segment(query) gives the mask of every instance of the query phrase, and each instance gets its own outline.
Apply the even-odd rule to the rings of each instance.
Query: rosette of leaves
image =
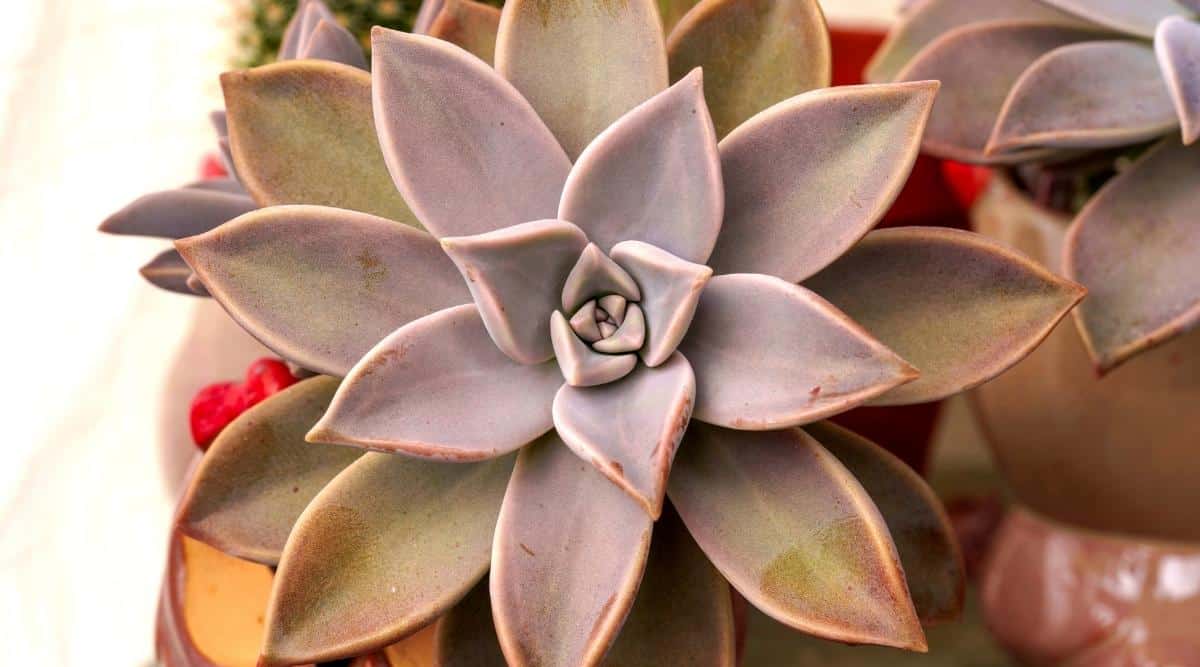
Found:
[[[181,509],[181,530],[232,554],[277,566],[262,664],[283,665],[362,654],[440,619],[440,662],[449,665],[731,664],[734,658],[730,585],[779,623],[829,639],[924,650],[921,620],[955,615],[962,598],[962,565],[942,509],[921,479],[876,446],[821,419],[866,402],[897,404],[935,400],[987,380],[1024,356],[1081,297],[1081,290],[978,234],[905,227],[867,233],[896,196],[912,164],[938,84],[925,82],[828,89],[828,36],[815,1],[702,1],[684,15],[666,39],[652,1],[556,3],[520,0],[506,4],[494,37],[494,64],[446,41],[380,29],[374,32],[370,83],[345,66],[306,62],[282,63],[223,76],[235,164],[263,192],[362,188],[364,169],[377,169],[422,227],[397,223],[371,209],[273,205],[176,245],[207,288],[245,328],[286,359],[327,376],[304,381],[244,413],[212,445]],[[317,152],[358,157],[358,170],[296,170]],[[332,98],[349,80],[366,94]],[[372,126],[378,137],[345,130]]]
[[[1105,178],[1113,172],[1114,157],[1121,158],[1116,173],[1078,211],[1064,246],[1063,265],[1067,276],[1087,286],[1090,296],[1075,312],[1075,321],[1098,371],[1103,374],[1139,353],[1184,333],[1200,320],[1200,149],[1195,143],[1200,134],[1200,4],[1193,0],[977,0],[926,0],[912,5],[868,70],[872,80],[940,79],[944,85],[924,139],[926,150],[951,159],[998,165],[1050,164],[1038,171],[1050,175],[1080,165],[1100,167]]]

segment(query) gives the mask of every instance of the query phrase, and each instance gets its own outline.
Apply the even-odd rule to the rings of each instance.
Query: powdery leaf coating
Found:
[[[548,334],[551,314],[560,302],[561,289],[587,244],[587,238],[580,229],[571,223],[555,220],[540,220],[516,225],[472,236],[442,238],[442,247],[458,268],[472,295],[489,334],[497,347],[514,361],[523,364],[537,364],[551,359],[554,355]]]
[[[100,231],[111,234],[147,236],[176,239],[203,233],[241,215],[257,208],[253,200],[244,194],[228,192],[210,187],[186,187],[152,193],[140,197],[106,219],[100,226]]]
[[[364,71],[332,62],[306,60],[283,62],[243,71],[228,72],[221,76],[228,116],[229,138],[240,181],[261,206],[288,204],[314,204],[359,211],[421,227],[390,179],[379,146],[371,106],[371,77]]]
[[[755,606],[777,620],[804,632],[843,642],[875,644],[924,651],[927,645],[906,586],[904,572],[883,518],[854,476],[814,439],[799,429],[750,433],[694,424],[684,440],[671,480],[670,499],[699,545],[734,588]]]
[[[724,205],[720,160],[713,125],[704,100],[703,77],[697,69],[673,86],[631,110],[606,129],[584,149],[568,177],[557,217],[577,223],[602,250],[608,253],[619,242],[632,240],[645,241],[688,261],[705,262],[711,252],[720,231]]]
[[[653,522],[640,504],[578,457],[552,432],[521,451],[506,493],[496,529],[490,585],[496,631],[510,666],[587,667],[598,664],[614,639],[630,609],[642,576],[650,543]]]
[[[899,555],[918,616],[926,623],[956,619],[963,608],[966,580],[965,567],[953,527],[937,495],[919,475],[898,458],[872,442],[830,421],[806,425],[803,429],[838,459],[864,488],[884,518]]]
[[[532,366],[515,363],[496,348],[486,331],[477,308],[470,304],[440,311],[406,325],[382,341],[351,370],[326,414],[308,435],[309,441],[348,445],[446,461],[471,461],[491,458],[514,451],[552,428],[551,400],[563,381],[554,361]]]
[[[321,20],[336,21],[335,17],[322,0],[300,0],[285,29],[280,49],[276,58],[281,61],[297,59],[303,46]]]
[[[821,294],[916,367],[921,377],[876,399],[874,404],[895,405],[939,400],[979,384],[1004,371],[1032,351],[1083,296],[1085,289],[1056,275],[1005,246],[977,234],[942,228],[906,227],[874,231],[848,253],[804,285]]]
[[[1162,21],[1158,27],[1155,39],[1155,51],[1178,117],[1182,125],[1182,136],[1184,144],[1191,144],[1200,138],[1200,24],[1176,17]]]
[[[524,95],[552,131],[573,161],[593,138],[632,108],[667,88],[668,74],[661,27],[654,0],[508,0],[503,8],[496,48],[495,69]]]
[[[704,291],[691,326],[679,349],[692,364],[698,382],[694,419],[745,431],[776,429],[812,422],[851,408],[917,377],[916,370],[818,295],[802,287],[774,278],[751,273],[712,277]]]
[[[675,353],[667,362],[656,368],[640,367],[620,380],[596,387],[563,386],[554,398],[553,415],[558,435],[573,451],[633,497],[653,519],[659,518],[672,461],[690,418],[695,396],[695,377],[691,367],[682,355]]]
[[[384,647],[430,623],[463,597],[487,570],[496,520],[514,456],[472,464],[433,462],[370,452],[346,469],[320,492],[300,517],[284,549],[266,619],[267,632],[260,666],[273,667],[351,657]]]
[[[299,55],[299,59],[316,59],[340,63],[364,70],[368,70],[368,63],[360,45],[351,33],[335,21],[323,19],[317,23]]]
[[[1001,111],[985,152],[989,155],[1030,147],[1097,148],[1134,144],[1163,135],[1178,124],[1171,98],[1160,74],[1154,52],[1151,46],[1129,41],[1094,41],[1064,46],[1047,53],[1029,66],[1014,85]]]
[[[646,366],[655,367],[669,359],[689,329],[702,293],[712,275],[712,270],[706,266],[685,261],[651,245],[637,241],[627,241],[615,245],[610,255],[617,263],[623,266],[645,290],[640,305],[646,320],[646,343],[639,353]]]
[[[1160,21],[1168,17],[1186,12],[1180,4],[1171,0],[1040,0],[1094,23],[1140,37],[1151,38],[1155,35],[1155,27]]]
[[[1090,295],[1073,313],[1085,344],[1098,370],[1105,373],[1138,353],[1155,346],[1195,326],[1200,319],[1200,273],[1197,269],[1197,250],[1200,246],[1200,187],[1200,149],[1183,146],[1177,137],[1169,137],[1108,183],[1091,200],[1071,226],[1064,249],[1064,273],[1087,287]]]
[[[629,301],[638,302],[643,296],[638,284],[625,270],[594,243],[588,243],[578,255],[576,262],[564,280],[556,280],[558,274],[553,274],[549,282],[562,285],[560,304],[566,313],[574,313],[587,302],[611,294],[620,295]]]
[[[813,274],[841,255],[882,217],[901,190],[919,151],[921,138],[939,84],[934,81],[841,87],[815,91],[784,101],[749,120],[719,143],[725,187],[726,213],[721,234],[709,264],[718,273],[763,272],[795,283]]]
[[[704,69],[706,95],[718,136],[723,137],[755,114],[787,98],[815,89],[829,86],[831,79],[831,47],[824,17],[817,0],[702,0],[682,18],[669,35],[667,45],[671,79],[679,80],[696,68]]]
[[[191,269],[175,249],[169,249],[158,254],[149,262],[139,269],[139,273],[149,282],[159,288],[178,293],[193,296],[204,294],[193,291],[188,281],[193,274]]]
[[[343,377],[378,341],[404,324],[447,307],[470,302],[470,296],[454,266],[429,234],[366,214],[315,206],[279,206],[254,211],[203,235],[175,242],[180,252],[212,294],[239,324],[277,354],[310,370]]]
[[[578,387],[589,387],[601,385],[615,381],[629,374],[637,366],[638,356],[633,353],[615,355],[596,352],[577,335],[564,315],[559,311],[553,311],[550,326],[550,337],[557,363],[567,384]]]
[[[422,223],[437,237],[478,234],[526,222],[554,217],[570,162],[548,129],[520,93],[483,62],[457,46],[429,36],[408,34],[376,27],[372,32],[374,116],[379,129],[378,141],[395,184]]]
[[[317,377],[303,381],[247,410],[222,431],[201,461],[178,511],[180,530],[186,535],[207,543],[232,556],[276,566],[293,525],[314,496],[339,473],[363,454],[355,449],[306,443],[305,434],[326,410],[339,384],[335,378]]]
[[[967,162],[1011,163],[1030,160],[1050,154],[1048,150],[1015,152],[989,158],[984,156],[984,151],[1009,92],[1025,70],[1046,52],[1069,44],[1112,37],[1098,28],[1076,27],[1066,24],[1023,21],[997,21],[965,26],[946,33],[920,52],[897,76],[902,80],[936,79],[942,81],[942,87],[926,128],[923,143],[923,149],[940,157]]]
[[[495,7],[471,0],[446,0],[428,28],[427,34],[431,36],[457,45],[489,64],[493,63],[496,40],[500,17],[500,11]],[[438,4],[429,0],[425,4]]]

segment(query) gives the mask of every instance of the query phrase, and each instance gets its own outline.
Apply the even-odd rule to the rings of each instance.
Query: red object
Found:
[[[214,153],[208,153],[201,160],[199,171],[200,178],[207,180],[227,178],[229,175],[218,155]]]
[[[943,176],[958,204],[965,210],[969,210],[991,180],[992,172],[989,168],[980,166],[946,160],[941,162],[941,169]]]
[[[243,383],[222,382],[209,385],[201,389],[192,400],[189,416],[191,433],[194,441],[201,450],[205,451],[225,427],[246,410],[272,395],[295,383],[297,379],[282,361],[270,358],[262,358],[250,364]]]

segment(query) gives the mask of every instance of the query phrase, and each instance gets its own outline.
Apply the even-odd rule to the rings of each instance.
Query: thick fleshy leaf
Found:
[[[162,289],[182,294],[194,296],[198,295],[188,285],[188,280],[192,273],[191,269],[175,249],[170,249],[160,253],[139,269],[139,273],[150,283]]]
[[[811,422],[846,410],[917,377],[913,368],[830,304],[806,289],[775,278],[752,273],[712,277],[702,295],[693,322],[679,349],[693,365],[698,383],[694,418],[714,424],[742,430],[770,430]]]
[[[721,227],[724,202],[720,163],[715,134],[704,99],[701,71],[695,70],[678,83],[630,111],[601,133],[580,155],[567,180],[559,210],[559,218],[577,223],[600,248],[608,253],[618,242],[633,240],[645,241],[684,259],[702,263],[708,258]]]
[[[763,272],[795,283],[813,274],[838,257],[880,219],[902,189],[920,148],[921,134],[938,88],[937,82],[923,82],[841,87],[815,91],[787,100],[750,119],[720,143],[726,198],[726,213],[721,234],[709,264],[718,273]]]
[[[401,325],[444,308],[470,302],[470,296],[454,266],[429,234],[373,216],[344,210],[311,206],[280,206],[255,211],[206,234],[176,242],[181,253],[216,298],[245,329],[283,357],[313,371],[341,377],[378,342]]]
[[[468,286],[495,346],[519,364],[537,364],[553,358],[553,351],[549,335],[550,317],[558,306],[564,285],[588,243],[585,234],[573,224],[555,220],[543,220],[516,225],[473,236],[442,238],[442,247],[457,266]]]
[[[806,286],[829,300],[918,369],[922,373],[916,381],[892,390],[874,402],[878,404],[905,404],[938,400],[980,384],[1010,367],[1034,349],[1086,292],[1078,285],[1058,277],[1023,256],[981,235],[946,228],[903,227],[874,231],[826,270],[806,282]]]
[[[1184,9],[1179,3],[1168,0],[1041,0],[1048,4],[1095,23],[1130,34],[1151,39],[1155,33],[1155,27],[1160,21],[1168,17],[1185,13]]]
[[[476,306],[468,304],[435,313],[406,325],[382,341],[351,370],[325,416],[307,436],[310,441],[351,445],[383,451],[397,451],[410,456],[454,461],[470,461],[496,457],[519,448],[552,428],[551,401],[563,380],[554,362],[532,365],[516,364],[495,347],[488,335]]]
[[[495,69],[515,86],[538,112],[573,161],[594,138],[632,108],[668,87],[668,73],[662,31],[654,0],[575,0],[568,2],[549,2],[545,0],[509,0],[504,6],[496,48]]]
[[[495,525],[513,462],[513,456],[472,464],[422,461],[395,455],[370,453],[347,468],[318,495],[300,517],[284,550],[267,615],[268,629],[261,666],[274,667],[343,658],[382,648],[433,621],[470,590],[487,570]]]
[[[224,178],[204,179],[195,181],[184,186],[185,188],[192,189],[207,190],[247,196],[244,189],[236,179],[229,177]]]
[[[799,429],[749,433],[694,424],[685,438],[670,481],[670,498],[696,541],[729,582],[757,608],[795,629],[842,642],[878,644],[925,651],[925,639],[905,583],[903,569],[883,518],[855,477],[815,440]]]
[[[1012,163],[1040,158],[1053,153],[1050,149],[1012,152],[1001,156],[985,156],[984,151],[1009,92],[1025,70],[1045,53],[1069,44],[1113,37],[1097,28],[1079,27],[1058,23],[1038,23],[1026,21],[996,21],[971,25],[950,31],[921,51],[896,77],[902,80],[936,79],[941,81],[942,87],[925,131],[923,149],[940,157],[967,162]]]
[[[657,519],[661,511],[667,480],[677,447],[689,422],[695,395],[695,378],[691,366],[682,355],[676,353],[667,362],[656,368],[642,367],[618,381],[595,387],[562,386],[555,398],[552,411],[558,436],[577,454],[637,500],[652,518]]]
[[[228,124],[227,113],[223,108],[209,113],[209,119],[214,131],[218,138],[227,138],[229,133],[228,130]]]
[[[412,32],[418,34],[426,34],[445,4],[445,0],[422,0],[418,13],[414,20]]]
[[[377,27],[372,32],[375,117],[386,162],[397,187],[423,224],[437,237],[479,234],[526,222],[554,217],[571,162],[528,102],[507,82],[483,62],[457,46],[429,36],[413,35]]]
[[[617,243],[610,256],[627,270],[644,290],[640,306],[645,316],[647,341],[640,351],[641,358],[647,366],[655,367],[665,362],[676,349],[690,326],[702,292],[712,275],[712,270],[706,266],[682,260],[659,248],[637,241]]]
[[[549,667],[593,666],[599,663],[628,614],[643,573],[654,524],[641,505],[578,457],[574,456],[553,431],[521,451],[504,500],[496,530],[490,584],[494,618],[498,637],[510,664]]]
[[[674,27],[685,14],[693,7],[697,4],[699,0],[658,0],[657,2],[660,19],[662,23],[664,34],[669,35]]]
[[[667,42],[671,79],[679,80],[696,68],[703,68],[706,94],[718,137],[723,137],[752,116],[785,99],[815,89],[829,86],[831,78],[831,47],[824,18],[817,0],[703,0],[684,16],[671,32]]]
[[[338,23],[322,19],[315,27],[299,55],[300,59],[317,59],[340,63],[364,70],[368,70],[368,63],[360,45],[351,33]]]
[[[142,196],[109,217],[100,226],[100,231],[111,234],[147,236],[176,239],[203,233],[256,208],[254,201],[246,195],[205,188],[186,187],[152,193]]]
[[[615,355],[596,352],[576,335],[569,322],[560,311],[553,311],[550,327],[550,335],[557,363],[567,384],[578,387],[590,387],[612,382],[629,374],[636,366],[638,359],[637,355],[633,353]]]
[[[1016,149],[1040,147],[1080,148],[1100,148],[1138,143],[1170,132],[1178,123],[1171,98],[1160,74],[1154,51],[1149,45],[1119,40],[1088,42],[1063,46],[1048,53],[1030,65],[1014,85],[1002,109],[986,149],[987,155],[999,154]]]
[[[867,492],[883,517],[899,554],[916,611],[923,622],[952,620],[958,616],[963,607],[966,579],[965,565],[949,518],[936,494],[920,476],[898,458],[872,442],[830,421],[806,425],[803,429],[828,450],[848,469]]]
[[[1200,138],[1200,23],[1174,17],[1161,22],[1157,30],[1155,40],[1156,55],[1182,127],[1182,136],[1184,144],[1191,144]],[[1195,9],[1200,14],[1200,6]]]
[[[277,55],[277,60],[282,61],[297,59],[302,44],[310,33],[316,22],[322,18],[335,19],[321,0],[300,0],[285,29],[280,49]],[[308,12],[310,7],[316,12],[315,16],[310,16]]]
[[[894,81],[909,61],[926,46],[949,31],[971,23],[1017,20],[1062,23],[1079,23],[1071,15],[1055,9],[1038,0],[917,0],[891,29],[866,69],[866,79],[873,82]]]
[[[618,264],[593,243],[589,243],[581,252],[562,285],[560,304],[565,311],[573,313],[588,301],[612,294],[619,295],[630,301],[639,301],[643,296],[636,281]]]
[[[1195,326],[1200,319],[1200,191],[1200,146],[1184,147],[1174,135],[1143,156],[1131,168],[1115,177],[1093,198],[1077,218],[1068,235],[1064,251],[1065,274],[1087,286],[1090,294],[1074,313],[1085,345],[1100,371],[1105,372],[1145,350],[1166,341]]]
[[[643,346],[645,340],[646,326],[644,315],[639,305],[635,304],[626,304],[624,318],[613,333],[606,338],[593,343],[592,347],[595,351],[607,354],[616,354],[638,352]]]
[[[358,69],[337,63],[307,60],[278,63],[250,70],[225,73],[221,78],[227,109],[231,145],[239,179],[260,205],[295,204],[315,204],[360,211],[419,227],[418,222],[390,180],[376,134],[371,102],[371,76]]]
[[[326,410],[339,384],[335,378],[317,377],[303,381],[249,409],[224,429],[201,461],[178,511],[180,531],[236,557],[276,566],[294,524],[310,501],[339,473],[362,455],[361,450],[305,443],[305,435]]]
[[[489,64],[493,63],[500,13],[497,8],[472,0],[445,0],[438,14],[428,28],[427,34],[459,46]]]

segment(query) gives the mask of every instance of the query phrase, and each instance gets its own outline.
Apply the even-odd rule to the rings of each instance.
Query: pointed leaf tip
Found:
[[[1200,22],[1190,21],[1181,17],[1171,17],[1160,23],[1156,31],[1154,49],[1182,128],[1183,143],[1189,145],[1200,139]]]

